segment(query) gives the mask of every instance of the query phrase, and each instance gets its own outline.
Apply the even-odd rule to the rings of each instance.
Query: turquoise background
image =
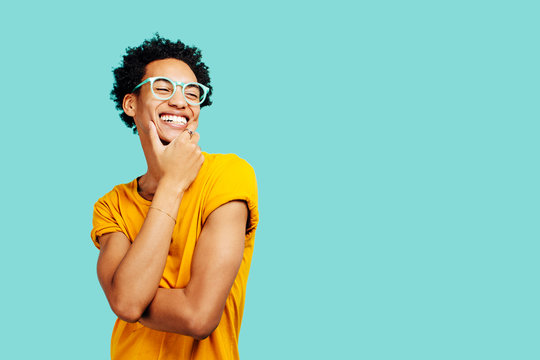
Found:
[[[93,202],[118,183],[128,182],[146,170],[138,139],[122,124],[109,96],[112,84],[112,68],[117,66],[126,47],[137,45],[155,33],[200,47],[211,72],[215,104],[201,112],[201,147],[208,152],[236,153],[251,163],[258,177],[261,221],[258,229],[240,341],[242,359],[539,359],[539,176],[539,7],[535,1],[465,1],[291,2],[279,0],[265,3],[251,2],[141,1],[119,2],[11,2],[0,6],[2,84],[1,88],[2,220],[2,342],[1,359],[107,359],[114,318],[97,281],[95,267],[98,254],[89,237]]]

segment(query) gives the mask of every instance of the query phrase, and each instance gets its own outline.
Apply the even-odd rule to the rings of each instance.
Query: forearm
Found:
[[[215,210],[208,218],[198,240],[191,266],[191,279],[184,289],[158,289],[156,295],[139,321],[145,326],[162,331],[178,333],[200,339],[207,337],[219,324],[232,286],[235,280],[242,261],[245,243],[245,227],[247,216],[247,208],[245,203],[237,201],[226,204]]]
[[[159,288],[156,293],[154,298],[145,311],[139,321],[143,325],[156,330],[171,332],[187,335],[191,335],[191,310],[184,289],[167,289]]]
[[[176,219],[183,193],[169,183],[163,182],[158,186],[146,218],[138,234],[113,275],[111,283],[111,292],[113,303],[125,311],[131,314],[130,318],[140,316],[151,301],[156,293],[162,276],[170,246],[171,238],[175,223],[173,219],[162,212],[166,212]]]
[[[154,298],[140,319],[139,322],[145,326],[156,330],[175,333],[190,336],[200,340],[206,338],[217,326],[222,315],[224,306],[218,307],[217,311],[209,311],[211,307],[205,305],[204,299],[196,299],[183,289],[167,289],[159,288]]]

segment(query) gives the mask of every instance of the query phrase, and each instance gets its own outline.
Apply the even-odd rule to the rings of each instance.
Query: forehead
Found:
[[[180,60],[176,59],[168,58],[169,59],[156,60],[149,63],[146,67],[145,75],[143,79],[151,77],[161,76],[169,78],[174,81],[191,82],[195,82],[197,81],[196,77],[194,73],[188,65],[184,62]]]

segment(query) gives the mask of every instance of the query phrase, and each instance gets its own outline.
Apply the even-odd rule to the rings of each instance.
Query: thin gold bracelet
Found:
[[[175,219],[168,213],[163,210],[153,206],[150,206],[151,209],[154,209],[159,211],[165,214],[173,220],[176,225],[176,219]]]

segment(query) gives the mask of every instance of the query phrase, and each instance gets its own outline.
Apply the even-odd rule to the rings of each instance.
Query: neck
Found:
[[[146,160],[148,171],[138,179],[137,188],[138,193],[144,198],[151,201],[157,189],[158,184],[161,176],[159,170],[153,166],[155,157],[154,153],[152,150],[152,145],[149,140],[146,133],[141,131],[137,125],[137,127],[141,144]]]
[[[159,180],[157,176],[155,176],[149,171],[138,179],[138,183],[137,190],[140,195],[147,200],[151,201],[152,200],[157,188]]]

